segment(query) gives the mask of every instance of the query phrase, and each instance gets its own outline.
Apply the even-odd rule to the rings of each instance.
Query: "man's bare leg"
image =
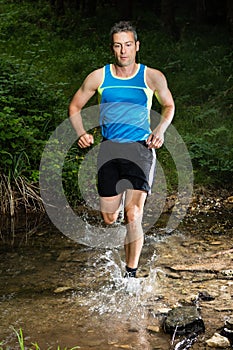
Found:
[[[136,270],[138,266],[139,261],[144,240],[142,226],[142,220],[144,204],[147,196],[146,192],[138,190],[127,190],[125,198],[125,220],[127,231],[124,247],[125,253],[126,269],[132,270],[130,269]],[[117,219],[121,208],[121,204],[123,193],[115,196],[109,197],[100,197],[100,202],[101,212],[105,223],[110,225],[114,223]]]
[[[118,195],[110,197],[100,197],[100,207],[101,213],[106,224],[112,224],[117,220],[121,206],[121,201],[123,193]]]
[[[147,192],[136,190],[128,190],[126,194],[125,205],[125,217],[127,226],[127,234],[125,240],[125,246],[126,266],[131,269],[137,269],[138,265],[144,240],[142,225],[142,220],[144,204],[147,196]]]

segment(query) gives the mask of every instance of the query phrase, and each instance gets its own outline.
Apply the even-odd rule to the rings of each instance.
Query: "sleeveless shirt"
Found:
[[[104,71],[102,83],[98,88],[98,98],[100,106],[100,124],[103,137],[114,142],[133,142],[146,140],[151,132],[150,125],[150,111],[152,103],[153,91],[147,86],[145,75],[147,66],[139,64],[136,73],[131,77],[127,78],[117,77],[113,73],[111,64],[104,66]]]

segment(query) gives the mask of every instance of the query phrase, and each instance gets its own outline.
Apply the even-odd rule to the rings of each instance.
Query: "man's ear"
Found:
[[[136,51],[138,52],[139,51],[140,43],[139,41],[136,41]]]

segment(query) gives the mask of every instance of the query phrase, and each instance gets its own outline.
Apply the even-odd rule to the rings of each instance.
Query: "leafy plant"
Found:
[[[0,63],[0,164],[0,173],[1,177],[8,176],[7,187],[2,186],[2,192],[6,187],[8,190],[6,197],[15,198],[14,191],[24,194],[21,196],[21,203],[30,202],[29,198],[28,191],[24,192],[25,186],[28,188],[33,186],[38,181],[39,171],[38,167],[43,149],[49,134],[55,128],[60,116],[58,115],[59,109],[59,93],[48,92],[48,86],[37,80],[34,75],[26,74],[22,73],[17,65],[7,60]],[[33,197],[35,202],[39,198],[37,188],[37,195]],[[26,184],[21,188],[19,185]],[[19,200],[18,194],[16,199]],[[57,111],[55,107],[57,104]]]
[[[33,207],[39,197],[38,178],[41,155],[49,137],[59,124],[66,118],[69,101],[88,73],[112,61],[111,51],[107,49],[108,39],[107,26],[111,26],[114,19],[110,8],[102,9],[104,15],[101,21],[96,18],[82,19],[76,11],[71,11],[60,17],[53,13],[47,1],[31,2],[26,0],[19,2],[2,1],[0,5],[3,14],[0,23],[0,46],[3,52],[0,69],[0,179],[3,211],[9,197],[15,204],[7,205],[6,212],[22,203],[29,207],[32,202]],[[176,113],[173,123],[186,142],[192,159],[196,183],[202,184],[225,185],[232,174],[232,149],[233,137],[231,131],[233,127],[232,108],[232,52],[225,27],[197,27],[186,23],[179,41],[175,41],[162,30],[156,21],[150,28],[142,18],[138,24],[140,31],[141,48],[139,54],[139,61],[162,71],[166,76],[176,104]],[[87,151],[78,149],[75,144],[67,154],[62,174],[64,189],[67,197],[75,206],[81,198],[76,176]],[[177,185],[176,172],[172,159],[162,148],[158,153],[169,178],[167,186],[171,189]],[[95,96],[87,105],[98,104]],[[152,108],[159,111],[159,104],[155,101]],[[23,197],[31,187],[30,196]],[[38,196],[31,197],[34,191]]]

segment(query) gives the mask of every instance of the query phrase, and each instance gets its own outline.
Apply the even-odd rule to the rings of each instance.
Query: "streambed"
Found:
[[[232,203],[229,196],[217,200],[203,197],[194,200],[185,218],[176,230],[167,233],[163,228],[163,220],[147,232],[140,262],[139,277],[133,286],[128,286],[122,276],[124,269],[124,253],[121,247],[109,249],[91,247],[77,243],[63,235],[51,224],[47,217],[32,216],[15,224],[14,233],[6,235],[6,230],[12,230],[12,223],[1,227],[2,239],[0,247],[0,333],[4,348],[11,350],[20,349],[12,327],[23,330],[26,347],[37,342],[42,350],[49,349],[55,350],[59,344],[61,349],[79,345],[80,349],[110,350],[119,349],[153,350],[158,349],[165,350],[172,349],[171,335],[164,333],[162,326],[163,320],[169,309],[181,305],[191,305],[200,292],[206,292],[213,297],[209,301],[199,300],[200,312],[206,328],[205,333],[200,334],[192,349],[207,349],[206,340],[222,327],[225,319],[233,314],[233,256]]]

